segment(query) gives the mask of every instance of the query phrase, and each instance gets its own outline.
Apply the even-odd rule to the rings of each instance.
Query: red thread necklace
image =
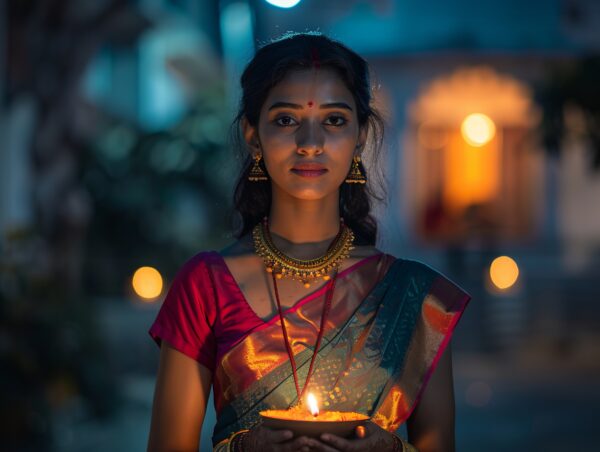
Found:
[[[322,312],[320,326],[305,382],[301,392],[299,385],[296,364],[291,346],[289,340],[280,301],[277,283],[276,273],[272,273],[275,296],[281,325],[287,353],[291,363],[294,381],[298,398],[298,402],[301,402],[304,392],[307,388],[314,369],[314,365],[324,333],[325,326],[331,306],[333,294],[338,273],[336,269],[333,277],[327,283],[327,287],[325,297],[325,301]],[[266,231],[270,237],[270,232],[268,226],[268,222],[265,222],[266,226]],[[339,236],[339,233],[337,234],[329,248],[335,243]]]

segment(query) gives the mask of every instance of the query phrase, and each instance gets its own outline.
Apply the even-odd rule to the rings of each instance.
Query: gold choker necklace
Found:
[[[344,224],[342,217],[340,221],[340,229],[324,256],[318,258],[305,260],[292,258],[286,255],[275,246],[270,235],[267,216],[253,228],[253,235],[255,250],[258,255],[263,258],[267,272],[272,273],[279,279],[285,277],[300,281],[308,288],[312,280],[319,278],[330,280],[328,273],[335,268],[339,267],[340,262],[349,256],[349,251],[353,249],[354,234],[350,228]]]

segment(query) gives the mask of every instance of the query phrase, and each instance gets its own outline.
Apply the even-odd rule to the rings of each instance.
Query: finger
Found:
[[[283,451],[287,452],[310,451],[313,443],[314,445],[314,440],[305,436],[300,436],[291,441],[281,445]]]
[[[341,451],[350,451],[352,446],[351,442],[345,439],[332,434],[327,433],[321,435],[320,439],[329,445]],[[361,440],[356,440],[359,441]]]
[[[383,429],[377,424],[371,421],[369,421],[365,424],[366,430],[366,437],[370,436],[378,432],[386,431]]]
[[[259,427],[261,435],[268,442],[274,444],[282,443],[291,440],[293,437],[293,433],[289,430],[274,430],[263,426]]]
[[[310,450],[310,448],[314,442],[312,439],[305,436],[301,436],[299,437],[294,439],[290,444],[294,451],[295,450],[301,450],[306,449]]]
[[[364,426],[362,425],[360,425],[356,427],[355,431],[356,437],[360,439],[364,439],[366,435],[366,430]]]
[[[339,450],[332,447],[322,442],[315,439],[313,439],[313,442],[310,447],[311,447],[310,451],[313,452],[340,452]]]

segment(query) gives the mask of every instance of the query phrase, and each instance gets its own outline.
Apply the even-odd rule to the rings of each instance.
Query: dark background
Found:
[[[0,450],[119,451],[146,450],[158,350],[147,333],[176,270],[200,250],[219,249],[232,241],[230,203],[236,160],[227,137],[239,97],[239,74],[257,46],[287,31],[318,30],[344,42],[372,64],[375,101],[387,119],[385,152],[379,164],[387,183],[387,204],[378,207],[381,249],[397,256],[421,260],[448,274],[474,296],[453,338],[458,451],[557,450],[595,450],[600,437],[591,421],[600,406],[600,83],[600,3],[592,0],[469,1],[357,0],[303,0],[291,9],[278,8],[263,0],[226,1],[160,0],[10,0],[0,2],[0,407]],[[484,113],[495,123],[495,136],[481,148],[466,145],[460,124],[470,113]],[[165,281],[160,295],[149,300],[138,297],[131,283],[136,268],[156,267]],[[490,279],[490,262],[505,254],[517,263],[520,275],[513,286],[499,290]],[[203,431],[203,449],[208,450],[215,413],[210,411]]]

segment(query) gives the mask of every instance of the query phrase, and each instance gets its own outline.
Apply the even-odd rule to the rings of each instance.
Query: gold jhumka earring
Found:
[[[360,165],[360,160],[361,162],[360,156],[357,155],[353,157],[353,162],[349,173],[345,181],[346,183],[353,184],[365,184],[367,180],[365,175],[361,172]]]
[[[258,153],[253,156],[254,162],[252,167],[248,176],[248,181],[256,182],[267,181],[268,177],[259,164],[262,157],[262,153]]]

